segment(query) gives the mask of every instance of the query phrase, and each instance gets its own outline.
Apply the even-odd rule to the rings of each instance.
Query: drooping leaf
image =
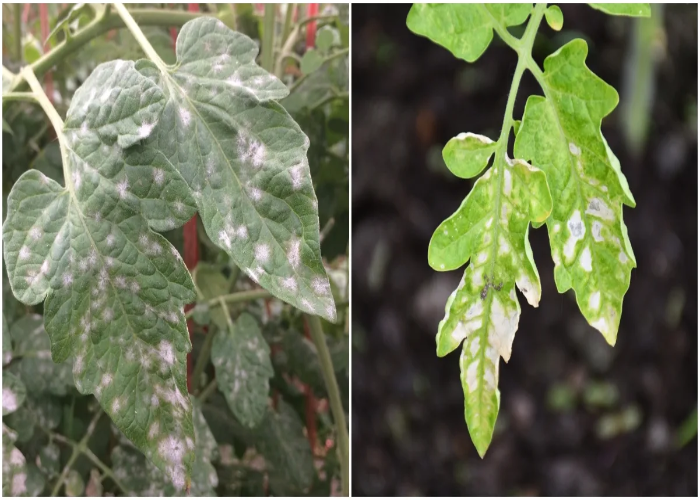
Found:
[[[430,242],[428,260],[434,270],[453,270],[470,261],[460,284],[447,301],[445,318],[440,322],[436,339],[438,356],[444,356],[455,349],[464,341],[460,362],[465,400],[465,418],[473,441],[480,455],[484,455],[491,441],[500,402],[498,387],[498,372],[500,356],[508,361],[520,314],[520,306],[515,294],[516,285],[531,305],[537,307],[540,299],[541,285],[528,240],[529,222],[543,222],[552,210],[552,201],[544,173],[521,160],[512,160],[495,158],[494,166],[478,180],[458,210],[437,228]],[[462,134],[448,142],[443,155],[449,169],[464,178],[481,173],[493,153],[493,143],[487,138],[470,134]]]
[[[282,496],[297,496],[306,491],[311,485],[316,474],[311,449],[308,441],[303,432],[303,425],[298,416],[288,404],[279,400],[277,411],[269,410],[259,428],[257,435],[256,447],[265,457],[269,473],[270,488],[275,495]]]
[[[469,62],[474,62],[486,51],[493,37],[493,24],[497,23],[504,27],[519,25],[526,21],[532,9],[532,4],[524,3],[522,4],[413,4],[407,18],[407,25],[410,30],[419,35],[426,36],[435,43],[446,48],[456,56]]]
[[[3,416],[10,414],[14,412],[23,405],[26,398],[26,389],[21,379],[11,372],[4,369],[2,383],[3,387],[2,398],[2,412]]]
[[[229,290],[229,285],[228,281],[218,268],[204,262],[199,262],[193,274],[194,279],[198,289],[202,295],[198,300],[209,300],[226,294]],[[208,311],[214,324],[220,329],[224,330],[228,328],[227,313],[221,308],[217,306]]]
[[[85,489],[85,484],[83,479],[79,472],[73,469],[68,473],[65,482],[65,492],[66,496],[70,497],[83,496]]]
[[[12,361],[13,357],[13,353],[10,335],[9,334],[9,328],[7,320],[3,311],[2,324],[2,357],[2,365],[4,366],[8,364]]]
[[[251,428],[258,426],[265,415],[268,407],[269,380],[274,374],[270,358],[270,348],[262,335],[255,319],[249,314],[243,313],[232,327],[218,332],[213,341],[211,358],[216,370],[218,388],[223,393],[234,416],[244,425]]]
[[[216,491],[219,481],[217,473],[212,463],[218,460],[219,456],[217,443],[202,413],[200,406],[193,397],[191,397],[193,406],[193,421],[194,425],[196,446],[195,451],[195,461],[193,465],[192,476],[192,483],[190,495],[197,496],[216,496]]]
[[[14,323],[6,335],[14,340],[14,355],[21,357],[18,369],[18,374],[24,383],[29,393],[36,394],[48,393],[59,396],[65,396],[74,385],[70,359],[58,364],[51,361],[50,340],[44,328],[42,316],[35,314],[30,314]]]
[[[619,15],[637,17],[650,17],[651,13],[651,9],[649,3],[589,3],[590,6],[596,9],[611,15]]]
[[[614,109],[618,101],[617,92],[586,67],[587,44],[578,38],[545,59],[544,81],[546,98],[532,95],[527,101],[521,128],[515,142],[515,154],[530,161],[546,173],[554,201],[554,208],[547,222],[552,256],[555,263],[555,280],[559,293],[574,289],[578,306],[589,323],[601,332],[610,345],[615,345],[624,295],[629,287],[631,271],[636,263],[622,215],[622,204],[634,207],[635,203],[619,164],[600,132],[601,120]]]
[[[135,67],[162,87],[167,100],[159,126],[146,144],[146,150],[162,151],[192,190],[208,237],[230,255],[238,267],[276,296],[302,310],[334,320],[335,307],[320,254],[317,201],[311,180],[306,153],[310,143],[298,126],[276,101],[289,93],[284,84],[255,63],[258,47],[248,37],[230,30],[222,22],[209,18],[200,18],[184,24],[177,41],[177,65],[160,69],[150,61],[139,61]]]
[[[158,122],[166,97],[153,82],[136,71],[132,62],[116,61],[99,66],[74,95],[59,140],[67,179],[65,188],[34,169],[24,173],[14,186],[8,200],[8,215],[3,228],[5,261],[13,292],[24,304],[36,304],[44,300],[45,326],[51,340],[51,355],[57,364],[72,356],[75,385],[83,394],[94,394],[115,423],[158,467],[167,472],[176,487],[185,488],[193,458],[194,438],[185,378],[186,354],[191,348],[182,310],[184,304],[195,300],[194,285],[176,250],[154,230],[172,229],[193,215],[193,203],[185,183],[162,154],[132,147],[148,137]]]

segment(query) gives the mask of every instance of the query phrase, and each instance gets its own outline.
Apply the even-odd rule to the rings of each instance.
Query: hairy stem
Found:
[[[22,3],[14,4],[13,15],[13,20],[14,52],[15,59],[18,63],[22,63],[23,56],[22,45],[22,34],[21,11]]]
[[[132,34],[139,44],[149,59],[157,65],[163,72],[167,71],[166,66],[164,62],[157,53],[141,30],[136,22],[122,3],[116,2],[114,6],[126,26]]]
[[[94,39],[114,29],[119,29],[127,27],[118,13],[106,10],[104,14],[96,18],[69,39],[63,41],[39,59],[29,66],[37,76],[41,76],[77,50]],[[133,9],[128,12],[137,24],[144,26],[181,26],[187,22],[201,16],[203,13],[192,13],[183,11],[154,9]],[[28,88],[28,83],[23,78],[19,78],[14,81],[10,91],[19,91]]]
[[[312,340],[316,347],[319,357],[322,372],[329,396],[330,404],[338,435],[338,447],[341,466],[342,492],[342,496],[349,496],[349,444],[348,431],[346,425],[345,415],[340,396],[340,392],[332,362],[321,323],[320,318],[316,316],[306,315],[310,330]]]
[[[213,339],[217,332],[212,328],[206,335],[202,348],[196,362],[192,375],[192,381],[191,385],[194,391],[199,388],[199,380],[209,360]]]
[[[249,301],[264,298],[271,298],[272,296],[268,291],[260,289],[256,290],[241,292],[237,292],[230,294],[219,296],[202,303],[210,307],[220,306],[222,302],[230,304]],[[194,314],[195,310],[193,309],[185,313],[185,318],[189,318]]]
[[[330,61],[343,56],[349,54],[349,48],[345,48],[338,51],[328,56],[322,61],[321,65],[325,64]],[[290,93],[294,92],[299,86],[307,77],[309,75],[305,74],[296,80],[290,89]]]
[[[197,398],[202,405],[208,398],[217,388],[217,382],[214,378],[202,391]]]
[[[265,4],[264,10],[263,31],[261,66],[269,72],[273,72],[273,64],[274,66],[273,56],[275,28],[275,24],[276,4]]]

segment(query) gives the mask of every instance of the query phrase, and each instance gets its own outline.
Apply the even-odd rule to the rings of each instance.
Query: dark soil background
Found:
[[[427,266],[428,241],[438,224],[456,210],[472,184],[451,176],[442,163],[441,146],[461,131],[498,137],[516,60],[515,54],[497,39],[474,65],[456,59],[446,50],[410,32],[404,25],[409,5],[352,5],[352,187],[353,233],[352,479],[353,495],[698,495],[697,436],[681,447],[676,444],[684,423],[697,407],[698,200],[697,153],[697,5],[664,6],[665,52],[657,68],[649,137],[641,154],[635,159],[623,139],[620,107],[603,122],[603,133],[620,160],[638,205],[636,209],[625,208],[625,220],[638,263],[626,299],[616,348],[608,347],[599,333],[587,325],[573,299],[573,293],[557,294],[545,228],[531,231],[531,244],[542,281],[542,303],[536,310],[520,297],[522,312],[510,362],[500,366],[501,407],[494,439],[483,461],[477,456],[464,421],[457,351],[443,359],[436,356],[434,336],[447,299],[463,272],[437,273]],[[563,5],[564,31],[555,34],[543,21],[534,54],[538,62],[576,35],[589,41],[588,67],[623,94],[623,76],[633,26],[631,18],[612,18],[583,5]],[[542,93],[527,72],[518,95],[515,116],[520,117],[528,94]]]

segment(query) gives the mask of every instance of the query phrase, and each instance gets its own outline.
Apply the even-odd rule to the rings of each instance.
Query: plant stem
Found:
[[[215,390],[217,386],[217,382],[214,378],[202,391],[197,398],[202,405]]]
[[[23,57],[22,50],[22,34],[21,11],[22,3],[18,3],[14,4],[13,15],[13,24],[14,28],[13,32],[14,40],[14,52],[15,60],[21,65]]]
[[[275,27],[275,22],[276,4],[265,4],[264,10],[263,31],[261,66],[269,72],[272,72],[274,63],[273,58]]]
[[[349,54],[349,48],[345,48],[328,56],[322,61],[321,66],[326,63],[335,59],[343,56]],[[307,78],[308,74],[304,74],[297,80],[294,83],[290,89],[290,94],[294,92],[305,79]]]
[[[34,93],[30,92],[9,92],[2,95],[2,100],[7,102],[14,101],[24,101],[28,102],[39,103]]]
[[[30,65],[35,75],[41,76],[58,63],[80,48],[94,39],[113,29],[120,29],[126,26],[118,13],[105,11],[105,14],[95,19],[69,39],[63,41],[39,59]],[[201,16],[203,13],[192,13],[184,11],[153,9],[134,9],[129,11],[130,15],[141,26],[181,26],[187,22]],[[18,77],[9,90],[15,91],[27,89],[27,82]]]
[[[295,3],[287,3],[286,7],[286,11],[284,24],[281,38],[283,41],[287,41],[291,31],[291,26],[293,15],[296,5]]]
[[[330,404],[338,435],[338,447],[341,466],[342,496],[349,496],[349,440],[347,427],[339,389],[332,362],[319,316],[305,315],[308,322],[312,340],[316,347],[319,357],[320,364],[329,397]]]
[[[127,27],[139,44],[149,59],[157,65],[163,72],[167,71],[166,65],[157,53],[141,30],[136,22],[122,3],[117,2],[113,4],[115,8]]]
[[[57,496],[59,491],[72,467],[74,463],[80,455],[80,451],[78,450],[77,446],[74,445],[72,453],[62,472],[54,486],[50,495],[52,497]]]
[[[272,296],[268,291],[260,289],[242,292],[237,292],[216,297],[203,303],[211,307],[220,305],[222,301],[229,304],[267,298],[271,298]],[[186,319],[190,318],[194,313],[194,308],[185,314]]]
[[[112,480],[119,489],[124,493],[128,495],[131,492],[126,487],[115,475],[111,469],[107,466],[87,447],[81,450],[98,468],[100,468],[104,475]]]
[[[213,339],[216,333],[217,333],[215,328],[211,328],[209,332],[206,334],[203,346],[197,359],[193,372],[191,385],[194,391],[199,388],[199,380],[209,360]]]

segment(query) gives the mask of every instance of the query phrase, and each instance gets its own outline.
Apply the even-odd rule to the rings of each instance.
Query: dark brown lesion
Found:
[[[481,300],[485,300],[488,294],[489,288],[494,288],[497,292],[501,290],[503,286],[503,281],[499,282],[496,286],[495,281],[495,277],[492,276],[490,279],[485,275],[483,275],[484,281],[485,279],[485,284],[483,288],[480,293]]]

